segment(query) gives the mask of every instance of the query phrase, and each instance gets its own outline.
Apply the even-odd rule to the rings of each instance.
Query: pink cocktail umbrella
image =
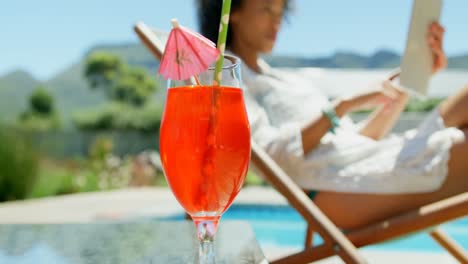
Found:
[[[177,80],[186,80],[193,76],[195,76],[208,69],[211,64],[217,59],[220,54],[214,43],[203,36],[184,27],[179,25],[176,19],[172,19],[173,28],[169,35],[158,73],[166,79]]]

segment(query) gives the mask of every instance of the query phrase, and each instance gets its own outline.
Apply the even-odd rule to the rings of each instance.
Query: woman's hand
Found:
[[[406,103],[409,97],[408,93],[396,85],[389,81],[383,81],[378,89],[368,92],[362,93],[352,97],[343,99],[341,101],[337,108],[344,114],[355,111],[372,109],[381,106],[386,110],[390,110],[397,103]]]
[[[409,97],[408,93],[393,83],[389,81],[383,81],[382,84],[382,90],[387,94],[391,94],[392,101],[388,103],[382,107],[377,108],[364,122],[364,127],[363,125],[359,133],[375,140],[378,140],[386,136],[393,127],[404,109],[408,101]]]
[[[446,55],[443,50],[443,41],[445,30],[438,22],[434,22],[429,25],[427,36],[427,42],[431,50],[433,58],[433,63],[432,70],[433,74],[447,67],[447,59]]]

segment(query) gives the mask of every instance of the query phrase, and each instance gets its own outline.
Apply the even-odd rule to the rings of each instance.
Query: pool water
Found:
[[[226,220],[239,220],[248,221],[252,226],[256,235],[257,239],[261,246],[268,246],[294,248],[303,248],[306,229],[306,223],[298,213],[291,206],[259,205],[246,205],[234,204],[223,216],[221,221]],[[369,249],[409,251],[421,251],[442,252],[443,250],[427,233],[419,233],[414,235],[404,237],[399,239],[376,245],[365,247]],[[468,218],[462,218],[462,219],[442,225],[441,228],[445,233],[455,239],[459,244],[468,249]],[[180,215],[172,219],[184,219]],[[320,244],[320,239],[314,241]]]

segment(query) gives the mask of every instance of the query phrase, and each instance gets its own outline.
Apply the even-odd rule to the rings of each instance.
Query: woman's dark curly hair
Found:
[[[196,0],[197,8],[197,12],[199,28],[202,35],[203,35],[215,43],[216,44],[219,32],[219,25],[220,19],[223,0]],[[246,0],[232,0],[231,7],[231,13],[239,9]],[[291,9],[292,0],[285,0],[285,4],[284,8],[285,12],[284,12],[286,17]],[[232,28],[229,28],[227,38],[226,46],[230,47],[232,36]]]

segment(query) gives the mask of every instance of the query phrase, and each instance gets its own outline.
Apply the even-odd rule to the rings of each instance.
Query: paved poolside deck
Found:
[[[84,193],[47,198],[13,202],[0,203],[0,224],[49,223],[83,223],[102,220],[123,219],[129,219],[148,216],[165,216],[184,212],[168,188],[130,188],[121,190],[93,193]],[[447,254],[440,253],[384,251],[368,250],[363,249],[363,253],[370,263],[384,264],[389,263],[457,263],[452,257]],[[265,187],[249,187],[243,189],[236,199],[235,203],[276,204],[286,204],[286,200],[281,195],[271,188]],[[293,248],[275,248],[267,247],[262,249],[267,257],[271,259],[298,250]],[[338,258],[331,258],[317,263],[325,264],[342,263]]]
[[[364,257],[369,263],[386,264],[408,264],[412,263],[443,264],[452,264],[459,263],[451,256],[447,254],[442,253],[420,252],[412,252],[390,251],[385,251],[371,250],[361,249],[360,251]],[[268,259],[273,259],[279,256],[292,252],[298,251],[294,249],[275,248],[262,248]],[[314,263],[316,264],[341,264],[344,262],[337,257],[333,257],[320,261]]]
[[[142,188],[132,188],[112,191],[88,193],[83,193],[46,198],[12,202],[0,203],[0,224],[17,223],[79,223],[100,220],[121,219],[145,216],[165,216],[184,212],[168,188],[153,188],[146,187]],[[243,189],[236,199],[235,203],[278,204],[286,204],[286,200],[279,194],[271,188],[253,187]]]

